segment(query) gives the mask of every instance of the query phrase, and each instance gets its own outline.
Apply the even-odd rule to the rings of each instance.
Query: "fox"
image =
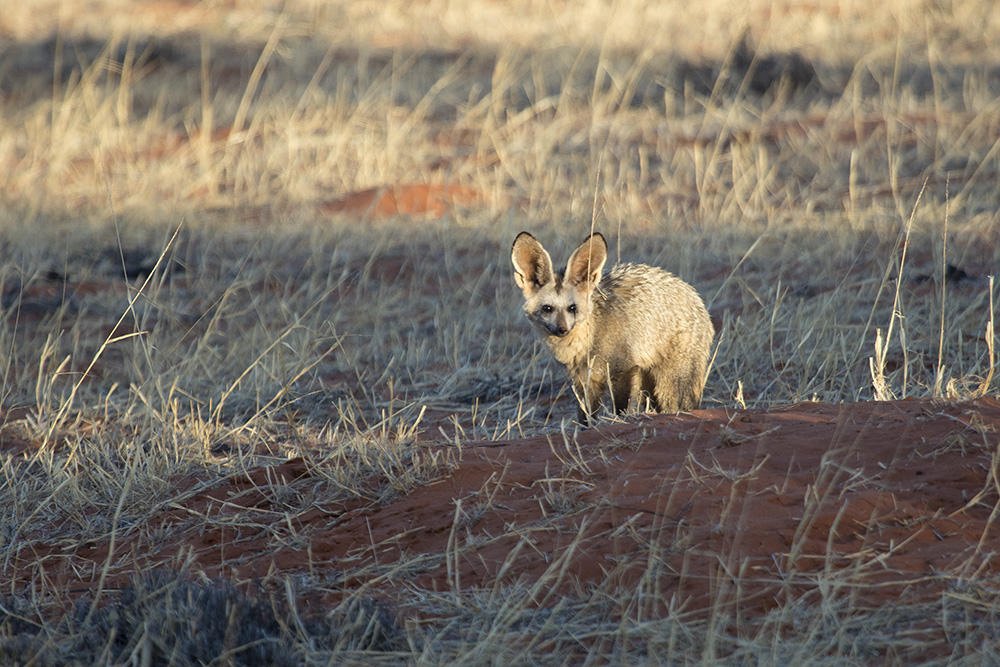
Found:
[[[702,298],[692,286],[663,269],[643,264],[621,263],[603,275],[608,253],[607,242],[601,233],[593,233],[572,253],[563,272],[555,273],[550,255],[533,235],[522,231],[513,242],[511,254],[515,282],[524,294],[524,314],[542,336],[556,360],[566,367],[579,404],[579,421],[590,426],[602,407],[605,392],[610,389],[613,410],[620,415],[637,402],[640,410],[675,413],[700,407],[715,330]]]

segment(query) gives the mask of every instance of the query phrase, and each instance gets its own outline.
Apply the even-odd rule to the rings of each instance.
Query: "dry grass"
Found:
[[[302,455],[322,480],[267,490],[283,511],[351,498],[385,501],[444,474],[467,442],[547,433],[566,470],[550,475],[553,513],[574,512],[566,480],[588,466],[567,430],[575,408],[563,376],[522,322],[509,268],[508,244],[520,229],[531,229],[561,256],[589,232],[593,211],[615,257],[663,265],[699,287],[718,325],[717,349],[704,404],[758,407],[808,400],[847,401],[915,396],[974,397],[995,393],[994,283],[988,277],[999,261],[1000,14],[989,0],[969,2],[722,2],[411,2],[57,3],[40,0],[5,8],[0,21],[0,248],[2,407],[7,445],[26,444],[2,458],[0,568],[43,539],[71,543],[134,535],[181,498],[177,480],[219,481]],[[814,664],[917,660],[929,625],[949,638],[930,653],[941,660],[997,651],[993,589],[976,584],[927,607],[860,611],[838,594],[809,609],[792,602],[762,620],[719,614],[706,624],[608,591],[556,598],[550,591],[565,576],[556,560],[543,580],[504,591],[419,591],[428,619],[392,629],[377,650],[363,641],[387,630],[355,627],[343,641],[248,604],[267,634],[246,639],[269,650],[274,641],[310,664],[331,659],[462,663],[594,661]],[[0,656],[60,663],[75,649],[83,662],[211,661],[220,655],[164,646],[133,604],[127,623],[99,605],[56,619],[69,598],[38,569],[33,578],[3,587]],[[457,183],[478,192],[476,203],[452,207],[442,218],[329,212],[323,206],[354,191],[402,183]],[[379,614],[345,606],[323,622],[365,624]],[[223,661],[246,657],[222,627]],[[111,628],[147,635],[94,642]],[[364,484],[375,472],[387,480],[375,489]],[[168,597],[181,582],[156,583]]]

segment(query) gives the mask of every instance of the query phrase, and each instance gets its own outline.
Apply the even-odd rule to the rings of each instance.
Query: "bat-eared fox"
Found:
[[[580,405],[580,421],[587,424],[599,411],[604,393],[610,387],[614,411],[621,413],[635,400],[639,408],[662,412],[675,412],[697,408],[701,400],[714,329],[704,303],[694,288],[665,270],[641,264],[618,264],[606,275],[602,275],[608,252],[606,240],[599,232],[591,235],[574,251],[561,275],[554,272],[550,255],[532,235],[523,231],[514,241],[511,254],[515,281],[525,296],[524,310],[558,361],[566,366]]]

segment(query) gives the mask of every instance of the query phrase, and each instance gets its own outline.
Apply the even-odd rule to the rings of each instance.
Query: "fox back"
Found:
[[[703,302],[693,287],[662,269],[639,264],[620,264],[603,277],[602,272],[607,259],[607,244],[601,233],[591,235],[573,252],[562,275],[554,273],[550,255],[532,235],[522,231],[511,248],[515,282],[525,294],[524,313],[541,334],[557,360],[566,366],[581,407],[581,421],[589,421],[599,409],[605,392],[610,387],[614,409],[620,413],[637,401],[641,409],[669,412],[694,409],[700,404],[714,330]]]

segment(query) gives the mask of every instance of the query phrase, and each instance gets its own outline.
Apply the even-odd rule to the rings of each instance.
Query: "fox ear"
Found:
[[[543,286],[554,280],[551,257],[538,241],[529,232],[523,232],[518,235],[513,244],[511,258],[514,269],[514,278],[516,283],[521,289],[526,297],[533,295]]]
[[[583,286],[587,292],[592,291],[600,280],[602,273],[603,267],[607,259],[607,245],[603,236],[599,233],[594,233],[588,237],[574,252],[568,261],[564,281],[575,287]]]

